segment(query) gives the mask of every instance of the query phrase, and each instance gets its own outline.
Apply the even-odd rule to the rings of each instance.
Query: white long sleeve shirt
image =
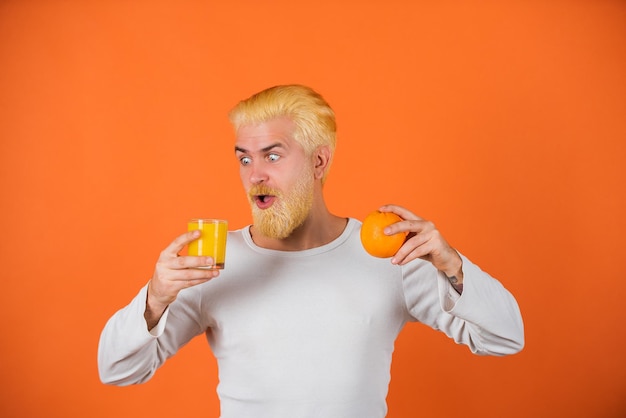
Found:
[[[254,245],[248,228],[229,232],[226,265],[219,277],[204,284],[183,290],[166,311],[155,328],[149,333],[144,317],[147,287],[143,288],[130,304],[116,313],[105,326],[100,339],[98,362],[101,380],[108,384],[128,385],[147,381],[164,361],[195,336],[204,333],[218,362],[219,374],[218,392],[222,418],[380,418],[387,414],[386,402],[394,340],[407,321],[417,321],[443,332],[458,343],[467,344],[473,353],[499,355],[512,354],[522,349],[524,339],[522,318],[515,299],[501,284],[463,257],[464,289],[461,297],[451,286],[447,279],[428,262],[416,260],[405,266],[392,265],[389,260],[371,257],[363,249],[359,239],[360,222],[351,218],[344,232],[329,244],[308,250],[289,252],[264,249]]]

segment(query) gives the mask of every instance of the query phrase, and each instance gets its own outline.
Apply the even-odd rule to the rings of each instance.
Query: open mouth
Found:
[[[254,198],[255,204],[261,209],[265,209],[271,206],[273,203],[276,197],[272,195],[268,195],[262,194],[260,195],[255,195]]]

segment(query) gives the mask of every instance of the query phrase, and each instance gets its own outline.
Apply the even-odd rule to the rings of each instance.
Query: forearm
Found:
[[[468,260],[464,258],[464,266],[463,295],[456,300],[447,310],[450,314],[465,321],[462,332],[468,334],[462,339],[471,341],[469,346],[473,346],[472,351],[483,354],[503,355],[516,353],[522,349],[524,344],[524,335],[523,322],[517,302],[511,293],[498,281],[490,276]]]
[[[98,350],[98,367],[101,381],[108,384],[125,385],[144,382],[152,376],[161,363],[159,359],[156,337],[149,333],[144,318],[146,294],[145,287],[129,305],[119,311],[108,321],[101,334]]]
[[[101,335],[98,354],[98,364],[101,380],[106,384],[125,385],[146,382],[165,361],[193,338],[206,330],[206,325],[201,321],[204,316],[200,310],[196,294],[187,294],[162,309],[166,312],[154,315],[147,309],[148,301],[148,286],[145,286],[129,305],[117,312],[107,323]]]

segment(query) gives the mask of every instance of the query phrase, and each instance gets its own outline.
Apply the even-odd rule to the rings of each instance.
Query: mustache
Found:
[[[248,197],[252,200],[255,196],[262,195],[267,195],[278,196],[281,194],[279,190],[273,188],[265,185],[254,185],[249,189],[248,193]]]

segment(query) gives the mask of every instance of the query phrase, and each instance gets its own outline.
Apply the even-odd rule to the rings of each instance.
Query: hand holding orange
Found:
[[[391,224],[402,221],[401,217],[391,212],[382,212],[377,210],[369,214],[363,221],[360,233],[361,242],[365,250],[371,255],[376,257],[385,258],[392,257],[398,251],[405,241],[407,233],[399,233],[391,235],[386,235],[383,230]]]

